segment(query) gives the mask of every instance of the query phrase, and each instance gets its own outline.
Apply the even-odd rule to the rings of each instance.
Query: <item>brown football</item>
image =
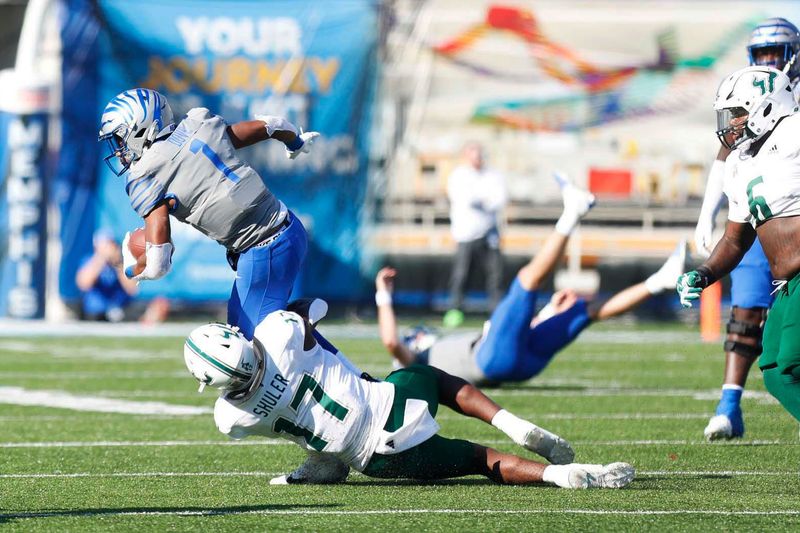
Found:
[[[146,252],[146,245],[144,228],[138,228],[131,233],[128,243],[128,249],[134,257],[138,258]]]

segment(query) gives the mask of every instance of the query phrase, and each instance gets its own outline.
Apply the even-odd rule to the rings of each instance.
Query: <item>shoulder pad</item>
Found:
[[[267,353],[274,358],[280,357],[286,349],[302,348],[304,342],[305,330],[303,319],[296,313],[280,310],[269,314],[254,330],[254,335],[262,344]]]
[[[193,108],[189,110],[186,116],[191,119],[201,121],[206,120],[214,116],[207,108],[201,107]]]

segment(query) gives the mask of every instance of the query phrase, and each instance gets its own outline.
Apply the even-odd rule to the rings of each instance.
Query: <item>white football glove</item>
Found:
[[[715,228],[715,224],[714,217],[705,215],[701,212],[700,218],[698,220],[694,235],[695,249],[697,253],[706,258],[710,256],[713,244],[712,235]]]
[[[133,267],[137,264],[137,260],[130,251],[129,246],[128,246],[131,234],[130,232],[126,232],[125,236],[122,242],[121,248],[123,261],[123,270],[125,274],[129,279],[133,279]]]
[[[300,135],[298,136],[303,143],[300,147],[294,150],[291,150],[287,147],[286,149],[287,157],[292,160],[298,157],[302,153],[309,153],[311,146],[316,138],[321,135],[317,132],[311,131],[303,133],[301,129]]]
[[[708,279],[698,271],[694,270],[683,274],[678,279],[676,289],[679,296],[681,305],[686,308],[692,307],[692,302],[700,298],[701,291],[708,285]]]

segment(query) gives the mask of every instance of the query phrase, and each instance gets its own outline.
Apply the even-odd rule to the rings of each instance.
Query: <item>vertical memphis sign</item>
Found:
[[[300,292],[333,298],[352,298],[359,281],[360,249],[358,239],[367,175],[368,133],[375,75],[378,20],[377,6],[373,0],[301,1],[246,1],[214,2],[198,0],[182,2],[99,0],[97,4],[101,28],[98,69],[98,117],[104,103],[123,90],[138,86],[156,89],[166,95],[178,121],[192,107],[205,107],[232,123],[253,118],[257,114],[282,115],[304,129],[322,133],[311,153],[290,161],[281,142],[269,141],[243,150],[242,156],[259,172],[270,190],[302,219],[310,233],[310,245]],[[159,294],[177,298],[200,299],[228,298],[233,278],[220,245],[177,222],[173,225],[175,248],[173,271],[160,281],[140,284],[144,296]],[[98,152],[98,226],[113,227],[120,233],[141,225],[124,193],[122,182],[99,163],[104,154]]]
[[[0,229],[0,315],[18,318],[43,318],[45,311],[46,248],[46,198],[45,165],[46,161],[49,93],[47,85],[23,82],[11,71],[4,71],[0,77],[1,92],[0,101]]]

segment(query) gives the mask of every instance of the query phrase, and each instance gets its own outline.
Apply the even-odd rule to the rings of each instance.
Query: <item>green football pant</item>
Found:
[[[762,370],[764,382],[768,390],[794,418],[800,421],[800,380],[791,374],[783,374],[777,366],[771,368]]]
[[[800,421],[800,275],[797,275],[781,288],[769,313],[765,325],[763,340],[763,352],[759,361],[759,365],[762,371],[765,385],[769,391],[796,420]]]

